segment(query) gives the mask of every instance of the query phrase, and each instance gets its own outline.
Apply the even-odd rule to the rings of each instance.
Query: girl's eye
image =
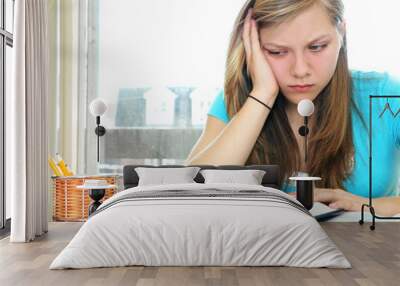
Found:
[[[266,51],[271,55],[280,56],[284,54],[286,52],[282,51]]]
[[[312,50],[314,52],[318,52],[324,49],[329,44],[321,44],[319,45],[313,45],[309,46],[310,50]],[[282,56],[287,52],[285,51],[273,51],[267,50],[267,51],[270,55],[277,56]]]
[[[315,52],[321,51],[323,49],[328,45],[326,44],[322,44],[320,45],[314,45],[310,46],[310,49]]]

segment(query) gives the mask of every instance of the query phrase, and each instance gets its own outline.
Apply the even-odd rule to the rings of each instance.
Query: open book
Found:
[[[337,209],[331,208],[324,204],[319,202],[314,202],[313,207],[310,211],[310,212],[317,220],[318,221],[323,221],[328,220],[345,212],[344,211],[343,209]]]

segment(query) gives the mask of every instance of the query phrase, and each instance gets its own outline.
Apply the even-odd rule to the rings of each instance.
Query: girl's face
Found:
[[[307,99],[314,100],[331,79],[335,71],[344,32],[344,27],[342,23],[341,32],[332,24],[325,8],[320,5],[314,5],[289,21],[273,26],[260,29],[260,44],[266,58],[273,72],[283,94],[290,103],[296,104],[303,99]],[[301,90],[293,88],[296,85],[312,85],[310,88]]]

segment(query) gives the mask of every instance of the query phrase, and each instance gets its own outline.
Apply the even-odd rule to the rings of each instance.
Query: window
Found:
[[[98,97],[106,101],[108,109],[101,119],[101,123],[106,129],[106,134],[100,140],[100,165],[92,165],[96,160],[95,118],[88,114],[86,136],[87,144],[86,157],[86,173],[119,171],[124,164],[182,164],[201,133],[209,107],[216,94],[222,89],[226,50],[228,46],[229,34],[234,22],[236,14],[243,2],[243,0],[227,1],[191,1],[171,0],[135,1],[121,0],[117,6],[108,0],[88,1],[88,13],[87,82],[87,94],[79,94],[87,97],[87,103]]]
[[[5,185],[5,126],[4,117],[5,119],[5,101],[6,95],[11,93],[12,81],[11,77],[13,61],[12,57],[13,35],[14,0],[0,0],[0,77],[0,93],[1,97],[0,104],[0,236],[4,233],[9,231],[11,212],[10,208],[11,204],[10,197],[11,199],[11,194],[6,190]]]

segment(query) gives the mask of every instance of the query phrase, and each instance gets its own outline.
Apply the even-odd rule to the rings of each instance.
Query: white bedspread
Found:
[[[118,193],[103,203],[96,214],[85,223],[71,241],[50,265],[50,269],[105,267],[134,265],[157,266],[186,266],[190,265],[239,266],[281,266],[348,268],[352,266],[312,216],[288,203],[283,203],[284,200],[300,204],[294,198],[276,189],[253,185],[225,184],[193,184],[164,185],[135,187]],[[221,197],[199,197],[183,196],[152,198],[137,198],[129,199],[130,195],[136,196],[137,192],[179,190],[197,191],[201,193],[208,193],[207,189],[217,191],[235,192],[250,190],[266,192],[273,197],[269,199],[260,197],[237,197],[233,196]],[[282,198],[281,200],[274,199],[274,196]]]

